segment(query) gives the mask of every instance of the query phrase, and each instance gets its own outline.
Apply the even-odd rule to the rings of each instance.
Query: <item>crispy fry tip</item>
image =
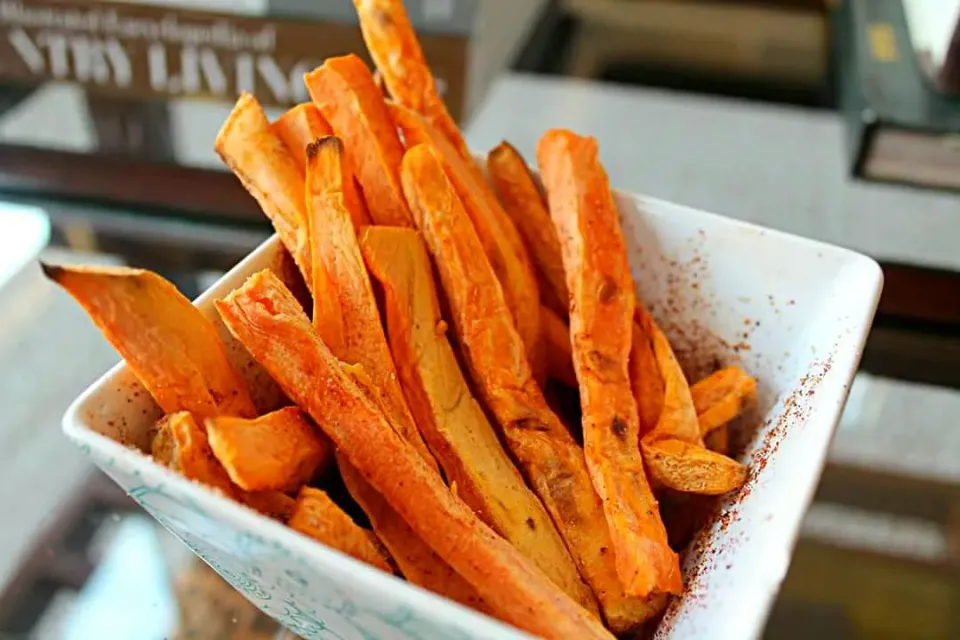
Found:
[[[334,147],[335,151],[338,155],[343,153],[344,147],[341,139],[335,136],[326,136],[321,138],[317,138],[306,147],[306,155],[308,160],[313,160],[321,152],[323,148],[330,146]]]
[[[59,283],[61,276],[65,271],[64,267],[58,265],[54,265],[41,261],[37,261],[45,277],[54,282]]]

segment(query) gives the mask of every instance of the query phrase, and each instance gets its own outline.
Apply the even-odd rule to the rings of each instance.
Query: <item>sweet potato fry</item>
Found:
[[[436,463],[427,450],[412,418],[405,422],[401,416],[409,413],[396,376],[354,229],[343,212],[337,184],[338,166],[342,164],[340,140],[328,137],[313,144],[309,156],[307,199],[310,210],[311,244],[317,257],[315,264],[314,327],[334,356],[360,365],[343,368],[366,396],[381,412],[394,418],[390,425],[400,422],[401,437],[414,444],[427,463],[436,468]],[[368,516],[375,531],[394,558],[402,574],[411,582],[477,610],[489,611],[479,594],[426,544],[392,506],[341,456],[337,457],[346,488]],[[388,386],[379,388],[363,368],[365,362]],[[352,320],[350,338],[344,328],[348,318]],[[331,263],[334,274],[329,275],[325,262]],[[363,346],[371,344],[369,353]],[[342,296],[347,296],[342,307]]]
[[[392,98],[398,103],[424,116],[451,144],[464,161],[472,163],[472,157],[456,124],[439,95],[434,78],[426,62],[421,46],[401,0],[353,0],[367,48]]]
[[[375,85],[369,69],[357,56],[352,54],[328,59],[324,64],[305,76],[306,85],[313,101],[350,152],[347,158],[351,172],[360,183],[370,216],[375,224],[398,226],[413,226],[413,221],[402,194],[398,174],[403,151],[397,132],[386,110],[382,95]]]
[[[554,305],[562,305],[555,310],[567,315],[569,298],[562,261],[560,243],[544,199],[525,161],[516,149],[506,142],[502,143],[490,151],[487,158],[488,175],[506,212],[511,218],[527,246],[540,274],[541,294],[545,300],[555,299]]]
[[[219,415],[255,418],[256,410],[241,378],[232,367],[214,326],[169,282],[153,272],[123,267],[65,267],[41,264],[45,275],[65,289],[86,311],[105,337],[127,362],[136,376],[167,414],[187,409],[201,419]]]
[[[726,424],[738,416],[746,405],[756,400],[756,381],[737,366],[729,366],[714,373],[690,387],[691,396],[698,418],[701,436],[705,438],[716,429]]]
[[[272,130],[262,107],[252,95],[243,93],[216,138],[215,149],[227,166],[231,169],[247,190],[257,201],[275,228],[281,241],[290,253],[309,284],[311,269],[307,233],[302,170],[281,139]]]
[[[389,104],[392,117],[402,131],[408,148],[425,143],[436,151],[482,243],[482,249],[489,259],[506,298],[510,314],[525,346],[528,358],[538,378],[544,369],[540,347],[539,292],[531,262],[517,230],[482,177],[478,179],[467,169],[468,165],[458,155],[449,142],[420,115],[397,104]],[[470,166],[475,166],[471,159]]]
[[[636,402],[632,394],[628,371],[635,293],[617,209],[605,170],[599,160],[596,139],[556,129],[547,131],[538,143],[537,156],[552,218],[560,240],[567,285],[571,296],[570,319],[574,364],[579,386],[583,416],[584,452],[594,486],[601,499],[612,536],[618,573],[627,593],[643,597],[655,592],[679,593],[682,587],[678,556],[669,548],[668,537],[638,449],[640,426]]]
[[[726,456],[730,456],[730,450],[731,446],[730,439],[730,431],[728,423],[712,430],[704,439],[706,448],[710,450]]]
[[[637,397],[638,404],[659,400],[660,411],[655,427],[644,435],[644,439],[657,440],[667,438],[680,440],[703,447],[703,440],[700,434],[699,424],[686,378],[668,340],[644,306],[637,302],[635,313],[639,330],[633,339],[647,341],[653,353],[663,386],[662,400],[652,399],[648,396]]]
[[[422,144],[406,152],[401,173],[405,193],[437,266],[463,352],[477,390],[503,430],[505,439],[526,477],[556,523],[581,572],[597,596],[609,625],[617,632],[628,631],[663,609],[664,598],[649,600],[625,595],[615,568],[611,539],[600,499],[593,489],[582,452],[564,425],[549,408],[530,370],[519,335],[511,323],[502,321],[509,313],[491,264],[484,258],[480,241],[438,157],[430,147]]]
[[[460,497],[486,522],[531,560],[559,586],[588,610],[598,613],[593,593],[583,582],[569,552],[539,500],[529,489],[504,450],[487,418],[469,389],[445,334],[446,324],[442,321],[429,258],[419,234],[414,230],[391,227],[367,227],[360,242],[369,271],[384,289],[389,340],[403,387],[417,421],[450,482],[455,483]]]
[[[226,471],[214,455],[203,429],[188,411],[179,411],[165,416],[157,423],[157,432],[152,442],[151,453],[156,460],[187,478],[216,489],[226,496],[242,503],[269,517],[285,521],[292,510],[293,500],[283,493],[271,491],[255,492],[246,492],[232,483]]]
[[[552,309],[541,305],[541,336],[548,376],[571,387],[577,388],[577,381],[573,365],[570,331],[566,321],[552,311]]]
[[[355,230],[348,212],[344,210],[342,194],[337,179],[341,174],[343,146],[337,137],[327,137],[311,145],[308,155],[307,178],[307,201],[311,228],[318,230],[314,235],[314,258],[323,262],[339,303],[343,335],[342,351],[336,355],[347,362],[359,364],[371,379],[374,387],[385,399],[385,408],[392,423],[400,428],[404,436],[435,469],[436,464],[423,441],[402,392],[383,329],[371,284],[364,264]],[[327,332],[322,327],[319,333],[323,337]]]
[[[644,455],[644,460],[652,476],[669,488],[678,491],[706,495],[718,495],[726,493],[742,486],[746,479],[746,468],[734,460],[700,446],[674,439],[649,440],[645,438],[641,444]]]
[[[641,428],[641,437],[652,431],[656,426],[663,410],[665,390],[664,383],[650,340],[640,323],[635,321],[633,327],[633,338],[629,363],[632,389],[637,402]]]
[[[612,638],[601,624],[548,579],[531,562],[479,520],[475,514],[444,485],[441,478],[356,385],[319,338],[294,298],[270,272],[260,272],[216,305],[227,326],[300,406],[325,430],[342,453],[411,526],[442,557],[482,595],[496,615],[522,629],[549,638]]]
[[[292,493],[316,477],[326,465],[332,463],[332,445],[303,415],[297,407],[287,407],[254,419],[248,419],[224,416],[206,419],[205,424],[210,447],[235,484],[247,491],[260,491],[271,490]]]
[[[271,125],[271,129],[284,143],[300,167],[302,174],[306,169],[306,150],[311,143],[320,138],[333,135],[333,131],[314,103],[303,103],[290,109]],[[342,187],[345,206],[350,213],[357,228],[370,224],[370,219],[363,198],[359,192],[355,179],[349,168],[349,162],[344,165],[344,174],[342,178]]]
[[[293,512],[288,522],[290,527],[332,548],[339,550],[356,559],[389,573],[393,572],[387,561],[370,532],[357,525],[324,491],[306,486],[301,488],[298,494]]]

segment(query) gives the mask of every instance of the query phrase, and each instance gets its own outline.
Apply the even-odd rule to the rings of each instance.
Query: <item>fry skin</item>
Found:
[[[306,169],[306,149],[315,139],[333,135],[333,130],[313,103],[303,103],[292,108],[271,124],[271,129],[284,143],[304,174]],[[370,219],[363,198],[360,194],[353,175],[345,164],[342,178],[345,206],[350,213],[357,228],[370,224]]]
[[[234,483],[246,491],[267,491],[294,492],[317,476],[332,460],[332,447],[327,439],[309,423],[297,407],[287,407],[254,419],[248,419],[224,416],[207,419],[205,423],[210,447]]]
[[[628,368],[635,297],[634,287],[617,210],[605,171],[599,160],[596,140],[555,128],[546,132],[538,143],[537,156],[552,218],[560,240],[567,285],[571,297],[570,318],[574,365],[579,385],[583,416],[584,450],[593,484],[602,501],[613,539],[618,574],[628,594],[644,597],[652,593],[681,593],[682,583],[678,557],[669,547],[667,534],[638,449],[640,427],[636,403],[631,390]]]
[[[169,282],[153,272],[125,267],[70,267],[41,264],[44,274],[63,288],[82,306],[105,337],[127,362],[133,372],[166,414],[187,410],[201,419],[221,415],[255,418],[257,412],[242,379],[233,368],[213,325]]]
[[[305,81],[312,100],[350,152],[347,158],[350,170],[360,183],[370,216],[375,224],[413,227],[413,221],[401,191],[398,174],[403,151],[397,132],[386,110],[382,95],[374,83],[370,70],[355,54],[327,59],[322,66],[305,75]]]
[[[290,527],[330,547],[338,550],[358,560],[388,573],[393,573],[391,568],[370,533],[357,525],[329,497],[324,491],[306,486],[300,489],[293,512],[288,522]]]
[[[562,260],[560,242],[545,201],[524,159],[514,147],[504,141],[488,153],[487,162],[488,175],[505,210],[516,226],[538,268],[541,285],[541,294],[546,299],[556,299],[554,306],[560,305],[556,310],[566,315],[569,297]],[[549,298],[546,293],[553,293]]]
[[[644,439],[641,444],[646,464],[652,475],[668,488],[678,491],[703,495],[720,495],[741,487],[746,479],[746,468],[734,460],[705,448],[674,439],[650,440]]]
[[[283,142],[272,130],[262,107],[251,94],[243,93],[216,138],[215,149],[223,161],[233,172],[247,190],[257,201],[276,230],[281,241],[293,257],[309,286],[311,270],[310,254],[307,233],[302,170]]]
[[[504,437],[528,481],[553,518],[581,572],[597,596],[609,625],[616,633],[627,632],[661,611],[666,599],[648,600],[625,596],[614,566],[611,538],[600,500],[593,489],[582,452],[564,425],[549,408],[529,368],[520,337],[511,323],[502,321],[509,313],[493,269],[483,256],[480,242],[438,157],[428,145],[411,148],[405,156],[401,172],[405,193],[435,262],[451,311],[460,344],[477,390],[503,430]]]
[[[568,550],[538,498],[529,490],[499,441],[495,432],[469,389],[445,334],[446,324],[442,321],[429,258],[419,234],[414,230],[391,227],[367,227],[361,241],[362,252],[371,274],[384,288],[389,340],[403,387],[417,421],[450,482],[456,484],[458,495],[488,524],[531,560],[560,587],[587,609],[599,615],[594,595],[583,582]]]
[[[729,366],[714,373],[689,388],[691,396],[698,418],[701,436],[705,438],[712,432],[737,417],[746,405],[756,401],[756,381],[737,366]]]
[[[395,431],[387,419],[355,384],[319,338],[293,297],[270,272],[261,272],[251,277],[242,287],[216,303],[226,325],[288,393],[324,429],[341,452],[414,529],[442,557],[481,594],[498,617],[522,629],[547,638],[613,638],[602,625],[550,581],[532,563],[480,521],[473,512],[444,485],[440,475],[427,464],[419,453]],[[323,388],[317,387],[317,378],[326,381]]]
[[[439,95],[434,78],[426,62],[420,43],[412,26],[402,0],[353,0],[367,48],[390,95],[399,104],[421,115],[446,138],[464,161],[472,164],[472,157],[460,131]]]
[[[528,358],[539,380],[544,369],[540,342],[539,291],[532,265],[518,232],[481,175],[479,179],[467,170],[468,166],[476,167],[471,159],[469,165],[461,159],[449,142],[420,115],[392,102],[389,106],[391,116],[403,132],[408,149],[424,143],[435,149],[482,243],[482,249],[490,261],[507,301],[510,314],[526,348]]]
[[[337,355],[345,361],[359,364],[371,379],[374,387],[385,399],[385,408],[392,423],[400,428],[404,436],[435,469],[436,464],[421,436],[401,390],[393,360],[383,330],[377,305],[350,216],[343,206],[342,191],[335,178],[342,175],[343,145],[337,137],[327,137],[310,146],[307,170],[307,200],[311,227],[319,231],[314,234],[316,260],[323,260],[338,302],[343,334],[342,353]],[[321,337],[328,333],[324,330],[319,330]]]

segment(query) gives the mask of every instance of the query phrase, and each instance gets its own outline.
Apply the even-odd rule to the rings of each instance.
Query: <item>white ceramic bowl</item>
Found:
[[[672,604],[657,631],[657,638],[749,638],[758,636],[787,568],[800,524],[817,482],[874,314],[883,278],[876,262],[853,252],[656,200],[620,193],[618,199],[638,292],[668,333],[689,375],[698,378],[720,364],[739,363],[759,379],[758,406],[736,426],[746,439],[742,461],[751,466],[750,480],[739,493],[725,499],[716,519],[700,533],[685,557],[686,594]],[[64,416],[64,432],[143,507],[253,603],[304,638],[350,640],[522,638],[523,634],[355,561],[174,474],[142,453],[159,410],[122,363],[104,376],[77,399]],[[275,237],[256,250],[196,301],[210,318],[217,318],[211,303],[242,283],[246,276],[279,260],[278,242]],[[253,372],[256,393],[270,393],[262,377]],[[230,342],[229,350],[242,359],[242,347]]]

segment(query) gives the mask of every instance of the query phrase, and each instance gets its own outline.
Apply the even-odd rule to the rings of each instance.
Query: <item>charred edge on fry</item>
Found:
[[[337,136],[325,136],[324,137],[315,139],[313,142],[309,143],[306,149],[306,156],[309,160],[313,160],[323,148],[329,145],[334,145],[337,153],[339,154],[343,152],[343,143]]]

